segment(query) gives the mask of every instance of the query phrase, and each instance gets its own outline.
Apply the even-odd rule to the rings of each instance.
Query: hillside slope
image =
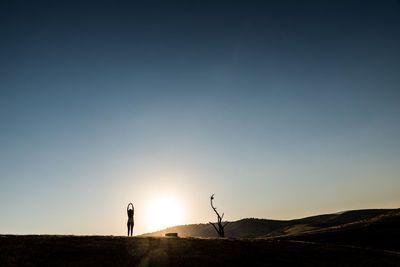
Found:
[[[366,220],[400,210],[386,209],[369,209],[365,210],[355,210],[338,213],[313,216],[300,219],[290,220],[275,220],[248,218],[232,222],[227,226],[225,232],[227,237],[243,238],[271,237],[292,234],[298,234],[313,230],[317,230],[363,220]],[[156,232],[145,234],[142,236],[163,236],[169,232],[175,232],[182,237],[217,237],[216,232],[210,224],[191,224],[172,227]]]
[[[293,240],[341,245],[365,247],[395,251],[400,253],[400,210],[394,210],[370,219],[364,219],[357,221],[339,225],[301,233],[294,234],[278,237],[281,240]]]

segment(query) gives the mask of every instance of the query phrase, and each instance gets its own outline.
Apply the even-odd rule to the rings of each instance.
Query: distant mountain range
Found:
[[[327,232],[335,232],[337,237],[337,231],[344,231],[347,229],[364,228],[369,225],[378,223],[389,218],[396,221],[391,224],[399,233],[400,213],[400,209],[366,209],[364,210],[354,210],[336,213],[313,216],[300,219],[288,220],[276,220],[249,218],[231,222],[226,226],[225,231],[226,237],[237,238],[257,238],[280,237],[286,237],[303,236],[298,240],[307,239],[312,239],[310,234],[318,235],[324,232],[324,237]],[[167,233],[173,232],[177,233],[181,237],[217,237],[215,230],[210,224],[193,224],[189,225],[185,225],[170,227],[160,231],[145,234],[142,236],[163,236]]]

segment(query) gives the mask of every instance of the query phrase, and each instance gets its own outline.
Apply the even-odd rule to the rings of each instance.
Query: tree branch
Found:
[[[220,233],[218,229],[217,228],[213,223],[209,222],[214,228],[216,230],[219,236]]]
[[[217,226],[213,223],[209,222],[214,228],[217,232],[220,238],[221,237],[225,237],[224,228],[229,222],[225,222],[224,226],[222,223],[222,220],[224,216],[224,214],[223,212],[221,217],[217,211],[215,206],[214,208],[213,200],[214,198],[214,194],[212,194],[210,198],[210,204],[215,213],[216,213],[218,221],[217,220],[218,229]]]
[[[213,203],[214,195],[213,193],[212,196],[210,198],[211,206],[214,211],[216,214],[219,220],[219,218],[221,218],[220,214],[218,213],[216,209],[218,208],[214,207]]]

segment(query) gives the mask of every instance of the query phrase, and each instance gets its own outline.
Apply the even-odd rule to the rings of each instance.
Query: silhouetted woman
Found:
[[[128,220],[127,224],[128,232],[128,236],[132,236],[133,235],[134,219],[133,221],[134,212],[134,208],[132,203],[129,203],[127,207]],[[131,208],[129,207],[132,206]]]

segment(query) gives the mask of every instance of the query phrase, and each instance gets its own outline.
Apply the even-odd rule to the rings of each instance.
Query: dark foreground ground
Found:
[[[400,252],[334,244],[330,244],[314,242],[276,239],[227,239],[193,238],[137,237],[87,236],[28,236],[0,235],[0,266],[193,266],[275,266],[279,265],[306,266],[400,266]]]

